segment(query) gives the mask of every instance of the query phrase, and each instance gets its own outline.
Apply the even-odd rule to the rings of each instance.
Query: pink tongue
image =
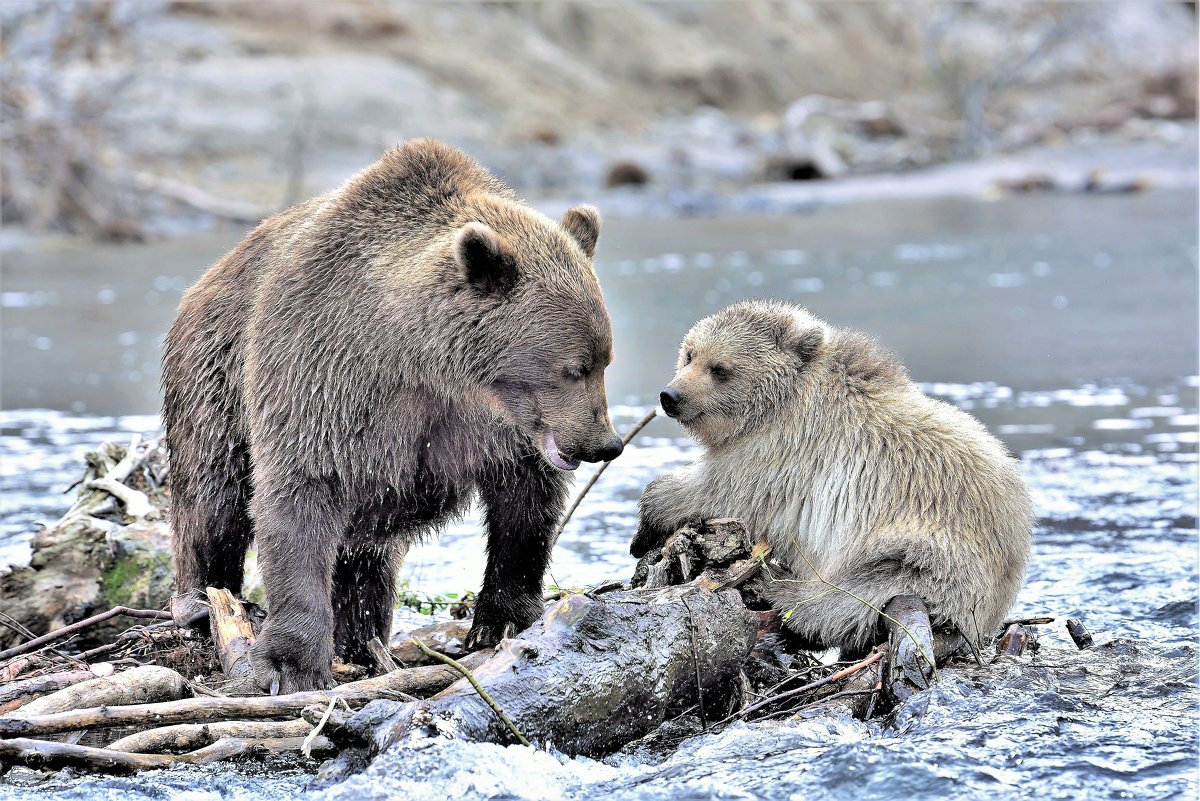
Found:
[[[580,463],[568,459],[560,453],[554,440],[553,433],[548,433],[546,440],[546,450],[548,458],[554,465],[560,469],[570,471],[576,469]]]

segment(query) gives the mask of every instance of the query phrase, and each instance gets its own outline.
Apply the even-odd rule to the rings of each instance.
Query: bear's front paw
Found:
[[[539,595],[509,596],[503,601],[490,601],[483,597],[477,602],[471,629],[468,633],[465,644],[467,649],[472,651],[496,645],[503,639],[514,637],[538,620],[544,610],[544,603]]]
[[[332,688],[334,684],[332,673],[332,643],[330,637],[321,638],[272,626],[269,618],[264,631],[251,650],[251,662],[256,682],[260,689],[273,695]]]

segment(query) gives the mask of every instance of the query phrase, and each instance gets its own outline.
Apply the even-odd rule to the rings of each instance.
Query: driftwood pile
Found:
[[[263,617],[259,609],[224,590],[210,589],[208,631],[176,628],[167,612],[121,605],[38,635],[13,618],[0,617],[15,643],[0,653],[0,774],[13,767],[125,772],[259,755],[299,754],[305,759],[326,758],[318,779],[328,783],[359,769],[376,753],[398,742],[433,737],[552,746],[563,753],[602,756],[637,743],[665,745],[697,731],[712,730],[736,721],[831,713],[835,707],[861,718],[881,715],[936,679],[936,671],[955,651],[981,659],[978,649],[934,636],[919,598],[898,597],[884,609],[890,637],[860,660],[830,664],[788,649],[779,611],[765,608],[750,582],[770,556],[765,542],[754,543],[739,520],[712,520],[685,527],[640,563],[631,585],[617,582],[549,598],[545,614],[531,629],[488,650],[466,654],[463,644],[470,620],[443,621],[371,646],[373,666],[334,665],[339,686],[332,690],[263,697],[253,685],[248,655]],[[160,522],[168,496],[159,471],[145,493],[145,459],[159,459],[157,445],[134,442],[131,448],[95,462],[82,499],[57,526],[94,527],[81,517],[114,499],[124,522],[106,521],[110,531]],[[1032,641],[1029,626],[1051,622],[1052,618],[1013,621],[996,648],[998,656],[1019,654]],[[1083,648],[1089,635],[1073,620],[1072,634]],[[97,645],[94,631],[111,632]],[[123,631],[112,624],[139,621]]]

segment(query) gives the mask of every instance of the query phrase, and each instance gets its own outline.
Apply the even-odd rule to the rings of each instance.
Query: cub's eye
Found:
[[[710,366],[709,370],[714,379],[721,381],[727,380],[730,376],[732,371],[728,366],[721,364],[715,364]]]
[[[690,364],[693,360],[693,351],[689,348],[685,353],[685,365]]]
[[[585,379],[588,374],[588,367],[581,365],[564,367],[563,373],[563,377],[568,380],[577,382]]]

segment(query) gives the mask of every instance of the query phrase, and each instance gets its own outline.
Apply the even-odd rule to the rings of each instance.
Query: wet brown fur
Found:
[[[570,458],[594,461],[620,452],[605,404],[603,373],[611,358],[611,328],[591,261],[600,222],[594,209],[579,206],[556,223],[519,202],[508,188],[463,153],[430,140],[415,140],[391,151],[340,188],[264,221],[185,294],[164,348],[164,415],[172,459],[174,554],[178,585],[177,617],[190,615],[194,591],[212,586],[241,590],[244,556],[252,538],[256,539],[270,613],[253,655],[259,682],[285,691],[330,685],[333,654],[364,663],[370,637],[389,638],[397,569],[411,543],[462,512],[477,494],[486,510],[488,561],[470,639],[487,644],[527,626],[540,615],[542,580],[568,481],[543,455],[549,433]]]
[[[851,594],[880,609],[895,595],[916,594],[927,602],[936,625],[954,625],[977,641],[1000,624],[1023,581],[1030,549],[1033,511],[1016,459],[969,414],[923,395],[896,360],[865,334],[830,327],[799,307],[779,302],[753,301],[735,304],[697,323],[684,339],[672,387],[680,394],[678,418],[706,449],[697,463],[652,480],[641,499],[639,531],[631,549],[636,556],[655,546],[682,521],[697,517],[739,517],[767,537],[789,574],[776,575],[768,590],[778,608],[792,612],[786,626],[811,648],[834,647],[860,652],[877,638],[878,614]],[[833,589],[815,577],[819,575],[848,592]]]

